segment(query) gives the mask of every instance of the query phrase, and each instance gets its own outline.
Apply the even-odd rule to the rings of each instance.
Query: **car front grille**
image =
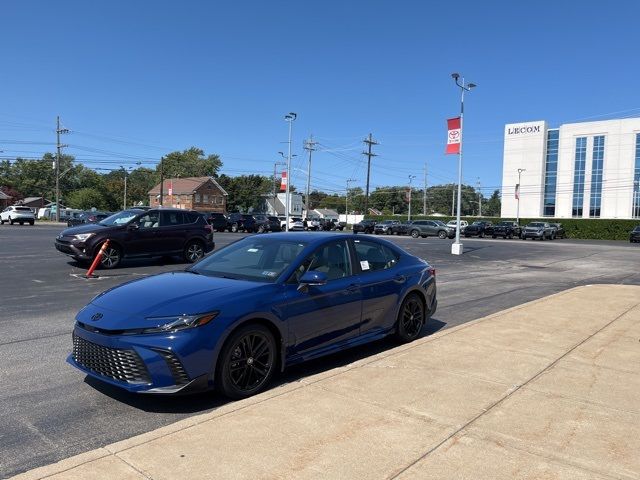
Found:
[[[117,380],[135,384],[145,384],[151,382],[149,374],[144,364],[138,354],[133,350],[129,350],[110,348],[93,343],[74,334],[73,337],[73,359],[80,365],[98,374]]]
[[[189,377],[177,356],[170,351],[162,350],[156,350],[165,360],[170,371],[174,379],[175,385],[186,385],[190,381]]]

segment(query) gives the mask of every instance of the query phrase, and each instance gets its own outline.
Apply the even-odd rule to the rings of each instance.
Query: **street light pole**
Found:
[[[348,201],[349,189],[349,185],[351,182],[355,182],[357,180],[353,179],[350,178],[346,180],[346,186],[347,184],[345,199],[345,218],[346,222],[344,223],[348,224],[348,214],[349,216],[348,209]]]
[[[411,221],[411,214],[412,186],[412,179],[416,177],[415,175],[409,175],[409,199],[408,212],[408,216],[407,221]]]
[[[525,169],[519,168],[517,169],[518,173],[517,196],[517,208],[516,223],[520,224],[519,223],[520,200],[521,192],[521,173],[527,170]]]
[[[56,202],[56,222],[60,222],[60,170],[61,152],[62,148],[67,146],[60,143],[60,134],[66,134],[70,132],[68,129],[60,127],[60,118],[61,117],[57,116],[57,126],[56,130],[57,136],[57,145],[56,168],[55,186]]]
[[[292,130],[292,122],[296,120],[297,114],[293,112],[288,113],[284,118],[289,124],[288,148],[287,165],[287,173],[286,196],[286,226],[285,226],[287,233],[289,230],[290,204],[290,188],[291,178],[290,174],[291,166],[291,152]]]
[[[459,73],[454,73],[451,75],[461,92],[460,126],[460,143],[459,150],[458,173],[457,211],[456,221],[457,220],[456,236],[455,241],[452,245],[452,254],[457,255],[461,255],[463,252],[463,246],[460,241],[461,205],[461,194],[462,172],[463,144],[463,128],[464,106],[464,97],[465,91],[471,91],[476,85],[472,83],[465,84],[464,76],[461,83],[458,81],[460,77]]]

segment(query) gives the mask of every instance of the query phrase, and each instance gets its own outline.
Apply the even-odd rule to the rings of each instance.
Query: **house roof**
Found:
[[[13,198],[13,197],[6,194],[0,190],[0,200],[7,200]]]
[[[205,177],[188,177],[182,178],[164,179],[163,184],[163,193],[168,194],[169,187],[172,186],[172,194],[177,195],[191,194],[208,181],[210,181],[221,191],[223,195],[227,196],[228,194],[213,177],[203,176]],[[160,183],[159,183],[148,192],[149,195],[160,195]]]
[[[315,209],[314,211],[319,213],[320,215],[327,216],[327,215],[332,216],[337,216],[339,215],[338,212],[332,209]]]
[[[43,198],[45,197],[27,197],[22,200],[23,203],[29,203],[37,201],[42,201],[45,203],[50,201]]]

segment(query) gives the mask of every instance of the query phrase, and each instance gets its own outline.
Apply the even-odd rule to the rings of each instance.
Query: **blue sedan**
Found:
[[[233,399],[248,397],[264,389],[276,371],[297,363],[339,351],[393,334],[402,342],[414,341],[437,306],[435,271],[427,262],[408,253],[392,243],[376,238],[330,233],[278,233],[268,236],[249,236],[215,252],[184,271],[170,272],[132,281],[106,291],[95,298],[77,314],[73,335],[73,350],[67,361],[90,376],[133,392],[172,393],[214,388]]]

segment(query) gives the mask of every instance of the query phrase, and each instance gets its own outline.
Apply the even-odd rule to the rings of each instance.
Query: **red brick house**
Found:
[[[213,177],[187,177],[183,178],[165,179],[163,183],[163,206],[208,212],[226,213],[227,199],[228,194],[217,182]],[[148,192],[149,198],[149,205],[152,207],[160,206],[160,183]]]

